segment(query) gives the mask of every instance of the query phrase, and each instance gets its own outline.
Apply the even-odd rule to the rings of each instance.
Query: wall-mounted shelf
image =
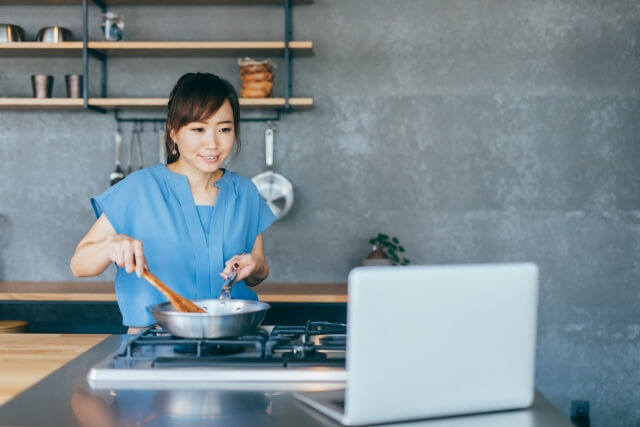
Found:
[[[0,98],[0,109],[16,109],[27,108],[32,109],[36,108],[49,109],[83,109],[83,98]],[[89,98],[88,102],[90,106],[101,108],[108,110],[126,108],[142,108],[159,109],[166,108],[168,102],[168,98]],[[241,98],[240,103],[241,107],[248,108],[281,108],[285,106],[285,98],[262,98],[258,99],[246,98]],[[289,103],[292,108],[297,109],[311,108],[313,105],[313,98],[290,98]]]
[[[279,120],[280,113],[313,106],[313,98],[292,98],[292,57],[312,53],[313,45],[312,41],[294,41],[292,35],[292,4],[311,4],[313,0],[0,0],[0,5],[82,5],[83,23],[82,41],[55,43],[32,42],[0,43],[0,57],[82,57],[82,99],[68,99],[0,98],[0,109],[86,109],[103,112],[115,110],[117,120],[133,120],[118,118],[118,110],[123,109],[166,109],[167,98],[113,98],[108,96],[107,85],[107,58],[112,57],[191,56],[282,56],[284,63],[283,69],[285,82],[283,98],[240,99],[240,106],[247,108],[262,108],[275,110],[275,117],[251,117],[244,120],[251,121]],[[284,41],[89,41],[89,2],[106,12],[108,6],[117,5],[149,6],[166,5],[182,6],[187,4],[196,5],[271,5],[284,7]],[[101,62],[101,88],[99,97],[91,98],[89,94],[89,82],[90,78],[88,62],[90,56]]]
[[[286,43],[282,41],[190,41],[186,42],[164,41],[122,41],[118,42],[90,41],[88,45],[88,49],[110,57],[115,56],[159,56],[166,55],[170,56],[233,55],[282,55]],[[83,41],[54,43],[36,42],[5,43],[0,45],[0,56],[12,57],[51,56],[82,56]],[[313,45],[312,41],[290,41],[289,48],[294,55],[312,54]]]

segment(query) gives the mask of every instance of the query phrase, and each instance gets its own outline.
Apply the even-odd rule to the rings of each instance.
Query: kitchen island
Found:
[[[126,336],[75,336],[27,334],[8,334],[0,337],[0,378],[30,374],[32,382],[56,367],[60,360],[54,361],[56,352],[65,353],[62,359],[72,357],[89,347],[87,351],[47,376],[0,407],[0,425],[24,426],[29,425],[50,426],[99,425],[106,426],[129,425],[180,426],[221,424],[227,426],[314,426],[335,425],[337,424],[295,400],[292,393],[286,391],[199,389],[160,387],[153,389],[110,389],[94,390],[87,384],[86,375],[90,368],[118,349]],[[571,423],[538,392],[534,405],[526,410],[410,422],[411,426],[439,427],[486,426],[571,427]],[[34,352],[24,356],[24,364],[8,363],[21,351],[34,350]],[[47,368],[35,373],[29,363],[35,363]],[[44,351],[42,342],[47,343]]]

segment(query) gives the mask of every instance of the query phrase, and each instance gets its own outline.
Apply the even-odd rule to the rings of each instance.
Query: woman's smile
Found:
[[[207,163],[215,163],[218,161],[219,157],[220,156],[214,155],[200,155],[201,159]]]

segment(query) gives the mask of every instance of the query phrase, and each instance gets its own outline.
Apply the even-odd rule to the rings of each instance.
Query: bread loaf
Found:
[[[273,80],[273,76],[271,72],[269,72],[263,71],[265,72],[260,72],[245,74],[241,75],[241,77],[243,84],[249,82],[262,82],[266,81],[270,82]]]
[[[241,97],[246,98],[264,98],[273,96],[273,71],[275,64],[268,60],[260,61],[256,61],[250,58],[243,58],[238,60],[239,69],[241,77]]]

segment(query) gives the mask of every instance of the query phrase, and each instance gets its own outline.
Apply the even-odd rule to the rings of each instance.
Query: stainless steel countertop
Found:
[[[114,335],[94,347],[0,407],[0,425],[23,426],[133,425],[148,426],[179,426],[222,425],[226,427],[241,426],[332,426],[339,425],[296,400],[290,392],[264,390],[260,391],[190,389],[160,390],[92,390],[87,383],[86,376],[90,368],[118,349],[123,339],[123,335]],[[503,427],[572,427],[570,421],[548,402],[541,393],[537,393],[534,405],[526,410],[501,412],[488,414],[425,420],[393,425],[403,425],[431,427]],[[83,424],[82,420],[91,420],[91,424]]]

